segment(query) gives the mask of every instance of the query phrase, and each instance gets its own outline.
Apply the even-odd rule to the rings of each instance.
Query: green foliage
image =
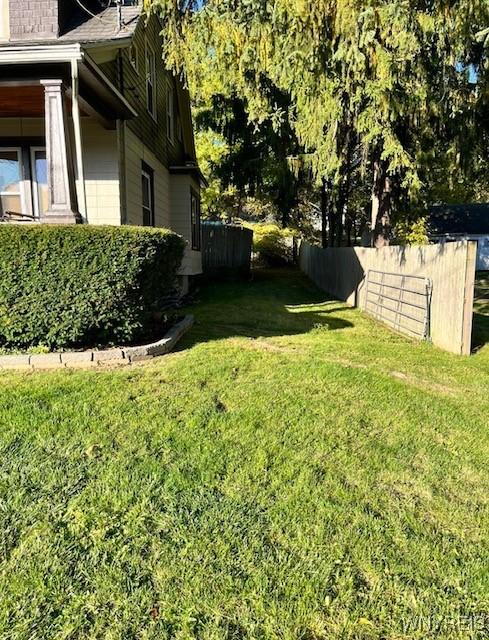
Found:
[[[281,228],[275,224],[260,224],[244,223],[244,226],[253,230],[253,249],[263,263],[273,266],[278,266],[293,262],[293,240],[296,233],[294,230],[287,228]]]
[[[174,70],[185,71],[193,94],[208,105],[216,95],[243,100],[249,120],[258,127],[269,126],[276,131],[289,129],[303,154],[309,158],[312,174],[318,187],[325,178],[330,186],[330,197],[339,220],[346,209],[350,218],[358,216],[349,203],[360,198],[349,194],[359,187],[361,195],[369,190],[373,200],[394,216],[410,211],[410,207],[442,195],[444,200],[465,196],[471,189],[457,189],[462,184],[469,188],[474,169],[481,184],[476,186],[476,200],[487,194],[487,172],[480,172],[474,157],[481,149],[487,151],[488,103],[487,25],[489,21],[488,0],[464,0],[424,2],[409,0],[355,2],[351,0],[277,0],[273,2],[222,0],[196,1],[148,0],[148,4],[163,15],[165,39],[164,58]],[[437,185],[454,185],[453,193],[444,193]],[[431,160],[446,166],[434,171]],[[276,100],[277,94],[285,97],[284,103]],[[372,174],[372,166],[380,168],[377,175]],[[358,175],[367,186],[358,184]]]
[[[202,191],[202,217],[215,219],[226,218],[227,211],[233,207],[236,193],[236,189],[232,186],[225,187],[216,170],[224,163],[229,151],[229,147],[223,136],[209,128],[201,128],[196,131],[195,137],[197,157],[200,168],[207,179],[209,186]]]
[[[266,208],[272,211],[272,219],[280,221],[283,226],[287,225],[292,210],[296,203],[298,178],[291,170],[289,158],[298,152],[297,141],[290,126],[285,123],[276,128],[268,121],[259,124],[251,122],[245,101],[235,95],[230,96],[214,95],[208,103],[196,99],[195,120],[197,131],[197,145],[199,160],[211,186],[203,194],[204,211],[210,217],[230,220],[234,217],[251,217],[256,220],[265,217],[255,213],[261,209]],[[288,98],[277,91],[274,91],[274,101],[288,108]]]
[[[423,217],[413,222],[406,221],[402,221],[397,224],[395,228],[395,244],[408,245],[425,245],[429,243],[427,218]]]
[[[42,345],[52,348],[61,348],[129,341],[137,337],[144,330],[172,286],[183,255],[184,242],[179,236],[166,230],[132,227],[116,227],[29,225],[0,225],[0,347],[23,348]]]

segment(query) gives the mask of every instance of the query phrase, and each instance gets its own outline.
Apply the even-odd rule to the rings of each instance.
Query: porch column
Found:
[[[41,80],[45,94],[45,120],[48,196],[48,209],[43,217],[42,222],[64,224],[75,223],[81,220],[77,205],[72,159],[70,152],[70,138],[64,104],[62,80],[56,79],[54,80]]]

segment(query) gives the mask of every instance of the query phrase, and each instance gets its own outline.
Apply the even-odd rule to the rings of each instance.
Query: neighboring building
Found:
[[[2,0],[0,11],[0,216],[9,220],[51,223],[127,224],[167,227],[182,235],[189,243],[180,274],[184,277],[201,273],[200,232],[200,190],[202,179],[196,160],[189,97],[181,82],[165,70],[161,60],[161,24],[157,17],[144,15],[141,7],[121,0],[102,10],[99,0],[10,0]]]
[[[440,205],[431,207],[429,211],[429,220],[430,238],[438,242],[451,241],[463,239],[478,241],[477,263],[476,270],[489,270],[489,204],[468,204],[466,205]]]

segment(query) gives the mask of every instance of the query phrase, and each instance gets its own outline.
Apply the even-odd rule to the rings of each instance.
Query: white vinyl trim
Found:
[[[54,45],[45,45],[5,46],[0,49],[0,65],[16,63],[23,64],[42,64],[48,62],[70,62],[74,60],[82,61],[83,57],[83,53],[80,44],[60,45]]]
[[[17,154],[19,165],[19,173],[20,177],[19,182],[19,191],[15,192],[4,192],[0,191],[0,196],[4,195],[9,196],[16,195],[20,196],[21,204],[21,213],[29,215],[29,212],[26,207],[26,199],[25,195],[26,191],[26,184],[24,166],[23,167],[22,149],[19,147],[0,147],[0,151],[12,152],[16,152]]]
[[[36,218],[40,218],[41,212],[40,214],[39,192],[37,179],[36,162],[36,152],[42,151],[46,152],[46,147],[41,147],[38,146],[30,148],[31,172],[31,177],[32,189],[34,208],[34,214]]]

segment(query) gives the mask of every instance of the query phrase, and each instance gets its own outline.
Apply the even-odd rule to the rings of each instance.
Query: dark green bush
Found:
[[[59,225],[0,225],[0,346],[11,348],[25,348],[44,344],[51,349],[130,341],[143,334],[174,283],[184,250],[184,240],[168,230],[136,227],[100,227],[84,225],[63,226]]]

